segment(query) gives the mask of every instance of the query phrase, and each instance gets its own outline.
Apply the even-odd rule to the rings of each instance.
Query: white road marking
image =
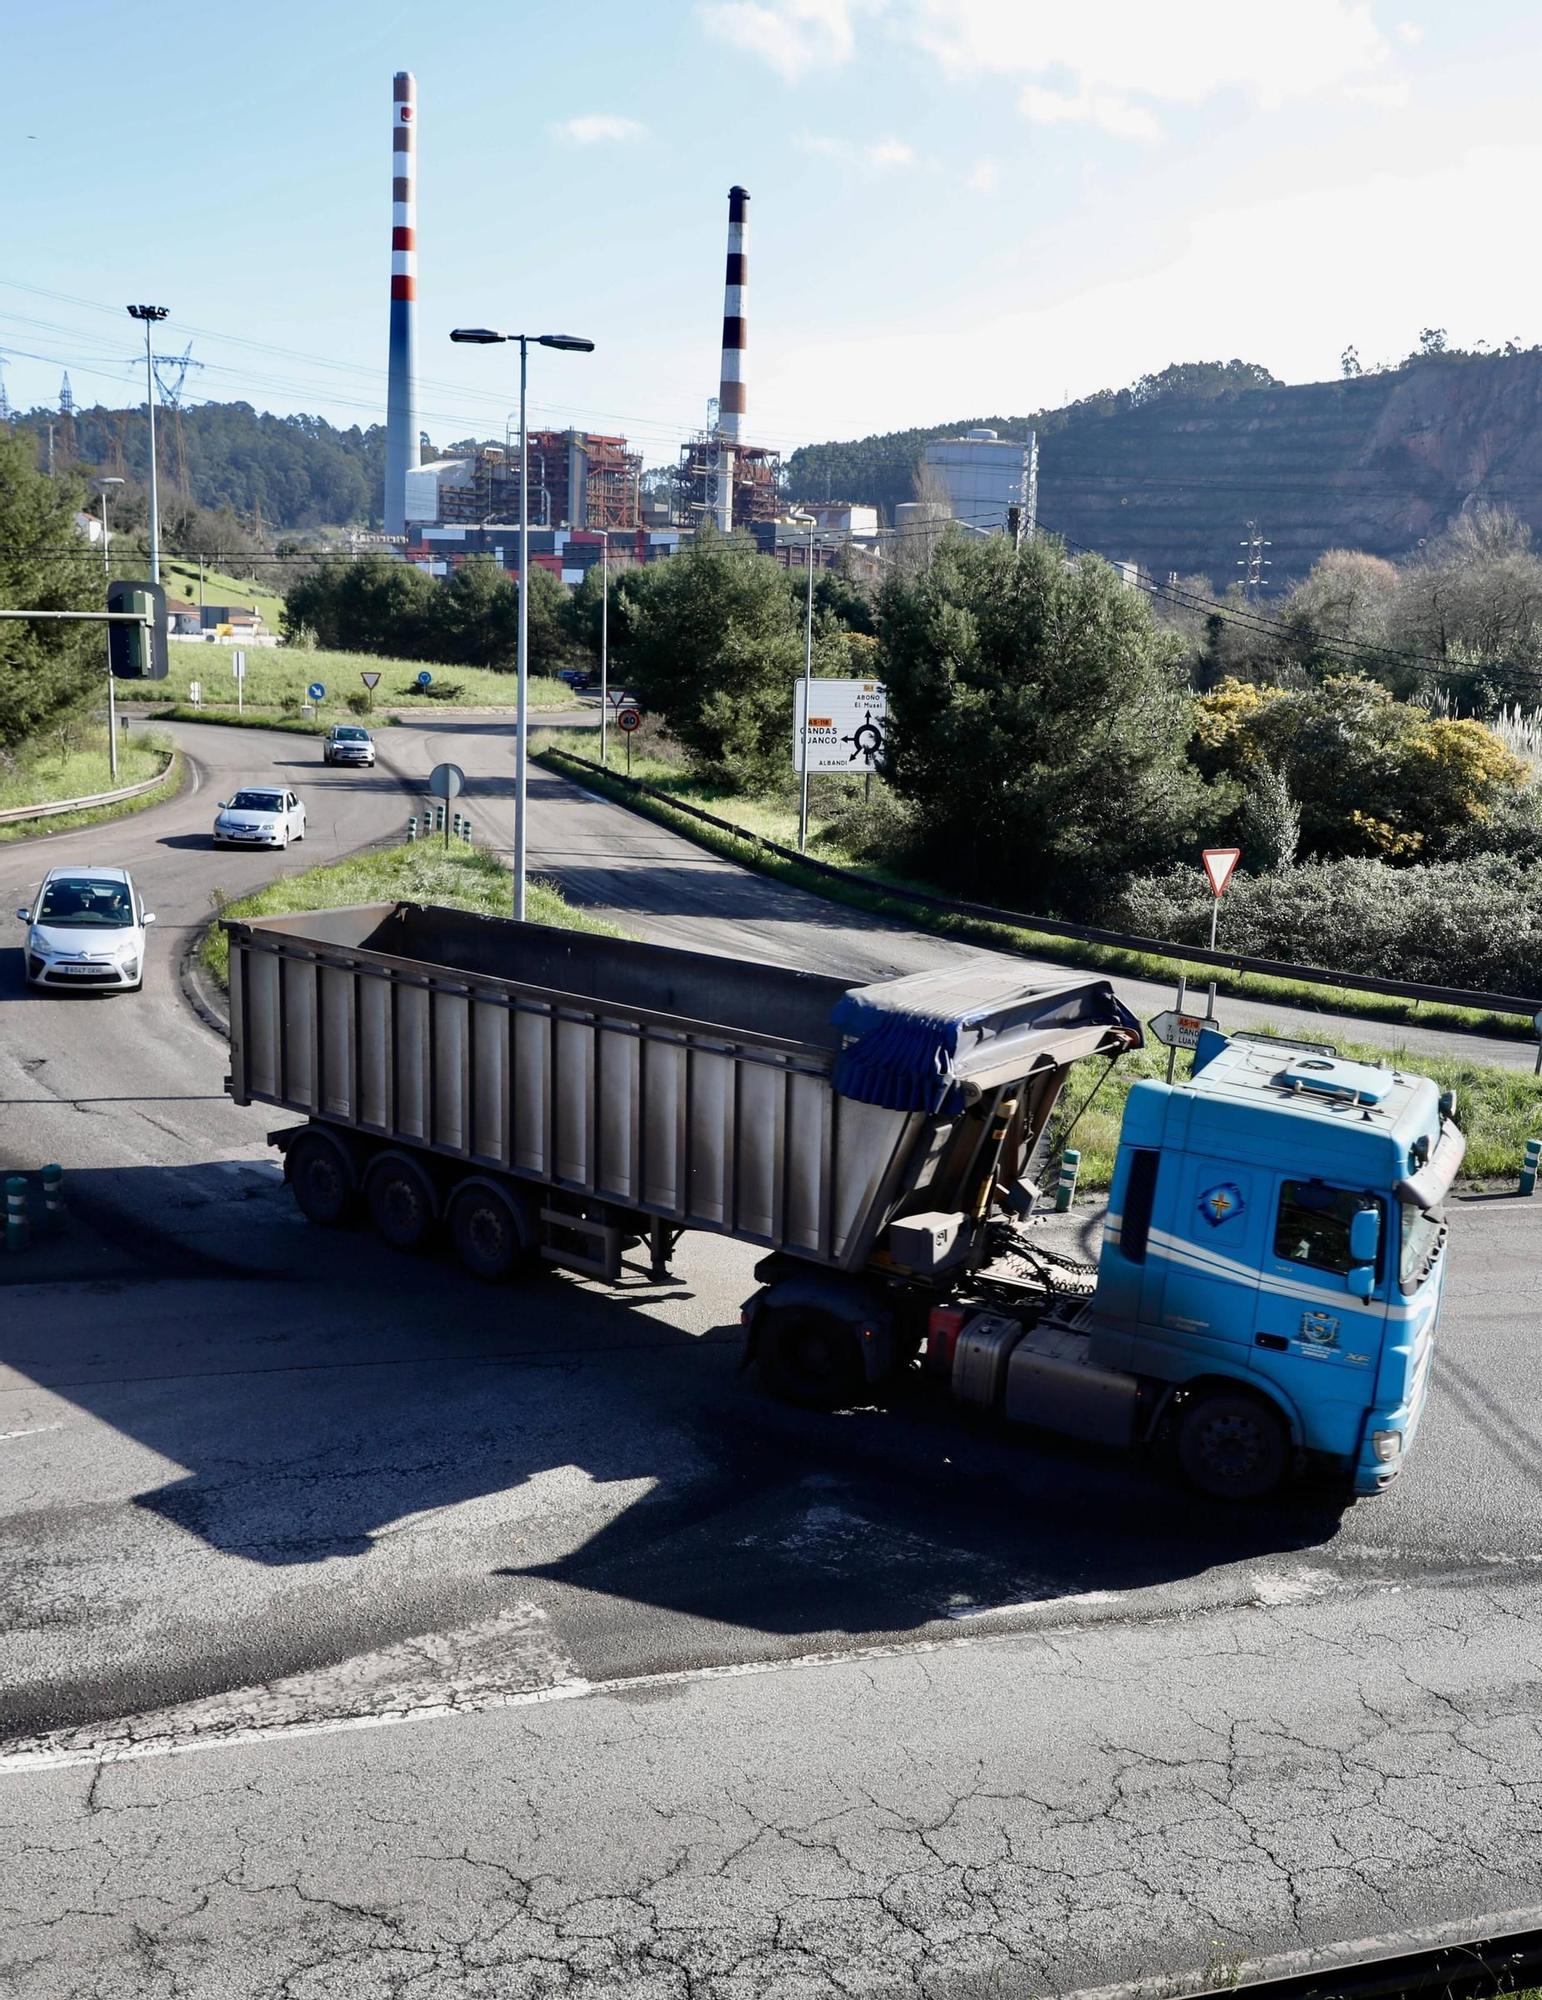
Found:
[[[0,1442],[53,1432],[61,1431],[64,1427],[63,1422],[58,1422],[0,1433]]]

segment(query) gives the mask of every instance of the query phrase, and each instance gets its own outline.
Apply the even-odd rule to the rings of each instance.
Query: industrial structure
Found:
[[[420,452],[414,361],[414,330],[416,282],[416,89],[413,74],[399,71],[393,81],[392,150],[392,231],[384,527],[389,536],[405,533],[408,475],[418,465]]]
[[[1024,440],[1002,440],[993,429],[971,429],[962,437],[932,440],[923,447],[922,472],[928,486],[946,495],[952,517],[987,531],[1004,532],[1013,518],[1023,539],[1033,536],[1036,519],[1038,461],[1036,433],[1030,432]]]
[[[630,451],[625,437],[572,430],[531,431],[528,440],[528,485],[531,522],[542,527],[603,531],[636,529],[640,521],[641,454]],[[443,525],[517,521],[519,506],[518,450],[487,443],[414,468],[406,476],[404,517],[408,532],[418,522]]]
[[[730,189],[719,390],[710,424],[684,445],[675,479],[675,514],[682,525],[695,525],[709,516],[722,533],[775,520],[782,507],[780,453],[745,442],[748,262],[747,255],[748,191],[737,185]]]

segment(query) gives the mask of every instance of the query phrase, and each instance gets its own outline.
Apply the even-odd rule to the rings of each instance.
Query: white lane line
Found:
[[[53,1432],[61,1431],[64,1427],[62,1422],[48,1424],[4,1432],[0,1432],[0,1442]]]

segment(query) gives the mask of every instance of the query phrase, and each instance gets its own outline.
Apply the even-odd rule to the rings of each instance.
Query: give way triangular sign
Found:
[[[1218,848],[1202,850],[1203,864],[1215,896],[1220,898],[1241,857],[1241,850],[1237,848]]]

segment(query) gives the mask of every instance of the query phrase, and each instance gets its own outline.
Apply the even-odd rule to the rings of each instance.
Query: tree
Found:
[[[766,789],[788,770],[794,684],[803,665],[803,634],[782,567],[737,539],[719,536],[708,527],[702,530],[691,548],[667,561],[626,572],[619,595],[621,611],[612,628],[612,641],[623,648],[626,681],[660,714],[686,750],[693,767],[711,781],[749,790]]]
[[[84,489],[72,475],[49,478],[38,469],[32,439],[0,428],[0,608],[105,611],[105,588],[99,561],[75,528],[74,515],[83,505]],[[46,725],[80,708],[92,695],[105,694],[106,646],[105,625],[0,620],[0,749],[12,749]],[[49,552],[79,550],[62,559]]]
[[[1237,833],[1244,864],[1251,873],[1275,872],[1293,865],[1300,840],[1300,811],[1277,767],[1260,760],[1254,768],[1238,814]]]
[[[1484,715],[1508,699],[1532,700],[1535,669],[1542,664],[1542,561],[1532,552],[1530,530],[1509,509],[1479,504],[1466,511],[1405,571],[1388,619],[1391,643],[1412,656],[1437,659],[1450,667],[1449,691],[1456,704]],[[1412,659],[1408,676],[1423,678],[1425,669]]]
[[[284,633],[292,641],[304,630],[314,633],[317,644],[325,649],[361,651],[404,658],[440,658],[433,645],[433,624],[438,584],[421,570],[388,556],[351,560],[335,559],[319,564],[312,575],[294,584],[286,599]]]
[[[517,665],[518,595],[516,584],[493,557],[476,556],[459,567],[439,588],[428,610],[427,633],[429,656],[447,663],[482,666],[512,672]]]
[[[1107,564],[1092,558],[1069,565],[1059,544],[1044,536],[1016,551],[1005,537],[975,540],[954,532],[923,575],[891,578],[880,598],[881,665],[889,696],[891,786],[914,809],[926,861],[974,893],[996,894],[1022,908],[1096,907],[1115,875],[1175,857],[1222,815],[1183,752],[1193,724],[1178,641],[1154,627],[1144,596],[1126,588]]]

